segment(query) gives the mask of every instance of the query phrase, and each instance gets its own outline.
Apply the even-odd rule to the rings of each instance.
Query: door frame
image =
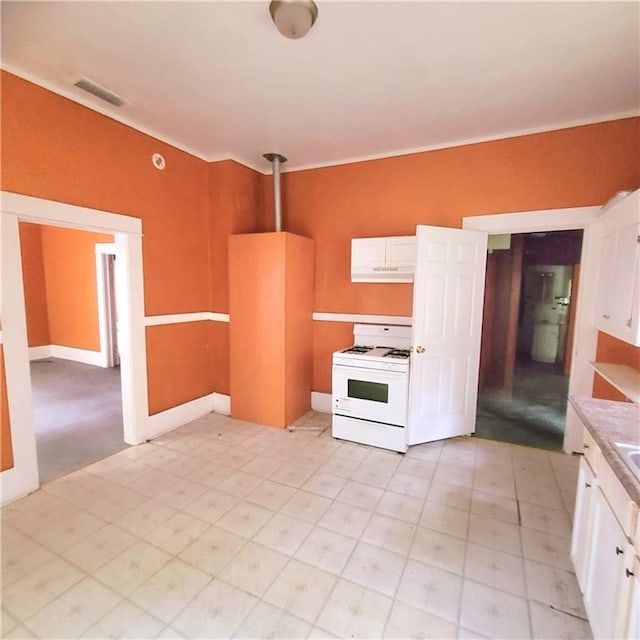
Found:
[[[108,264],[109,256],[117,256],[116,243],[97,243],[95,247],[97,293],[98,311],[98,320],[100,341],[101,367],[110,368],[118,364],[114,353],[113,334],[117,329],[115,325],[114,310],[117,306],[115,296],[115,282],[111,282],[111,276]]]
[[[25,222],[113,234],[118,258],[115,271],[117,302],[120,314],[122,403],[124,440],[130,444],[140,444],[144,439],[144,427],[148,416],[147,381],[142,250],[142,221],[137,218],[9,192],[0,191],[0,260],[2,275],[0,282],[0,316],[2,320],[2,333],[14,466],[1,474],[0,502],[4,504],[38,489],[39,481],[32,401],[21,256],[18,222]]]
[[[464,217],[461,228],[485,231],[491,235],[542,232],[582,229],[583,233],[580,271],[578,286],[580,293],[577,304],[571,369],[569,379],[569,395],[592,397],[594,371],[590,363],[595,360],[598,331],[593,321],[595,305],[595,287],[585,286],[589,282],[596,282],[598,261],[602,245],[603,235],[602,225],[596,224],[602,212],[602,206],[589,206],[572,208],[531,211]],[[566,453],[582,450],[583,440],[583,428],[575,412],[567,410],[563,448]]]

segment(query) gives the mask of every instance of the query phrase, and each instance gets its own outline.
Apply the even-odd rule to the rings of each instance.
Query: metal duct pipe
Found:
[[[275,231],[278,232],[282,231],[281,189],[280,165],[288,160],[286,157],[276,153],[267,153],[262,156],[272,163],[273,171],[273,186],[274,208],[274,219]]]

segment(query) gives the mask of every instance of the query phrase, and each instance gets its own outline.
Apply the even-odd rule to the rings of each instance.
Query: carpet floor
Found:
[[[107,369],[61,359],[46,359],[31,362],[31,378],[35,428],[40,482],[45,483],[129,447],[123,439],[122,409],[120,371],[118,367]]]
[[[525,360],[518,363],[515,369],[513,391],[511,395],[485,389],[479,394],[476,427],[476,437],[558,451],[562,449],[564,437],[569,378],[560,372],[556,365],[549,365]]]

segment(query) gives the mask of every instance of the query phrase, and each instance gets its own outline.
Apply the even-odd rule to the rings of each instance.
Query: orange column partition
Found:
[[[283,428],[294,421],[310,409],[312,363],[312,323],[313,303],[314,247],[312,240],[286,232],[233,235],[229,239],[230,377],[231,416],[238,419]]]

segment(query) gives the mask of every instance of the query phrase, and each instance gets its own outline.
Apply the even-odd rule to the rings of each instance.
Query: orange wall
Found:
[[[100,345],[98,321],[95,244],[114,242],[111,235],[47,226],[42,226],[42,244],[50,340],[52,344],[96,351],[100,351]]]
[[[185,402],[211,393],[210,364],[208,359],[209,321],[164,325],[146,327],[149,413],[154,414]]]
[[[411,315],[412,287],[407,284],[354,284],[350,282],[350,241],[351,237],[414,234],[416,224],[460,227],[464,216],[603,204],[615,191],[640,187],[640,118],[633,118],[392,158],[283,174],[284,227],[289,231],[313,238],[316,246],[315,311],[322,312]],[[317,321],[314,325],[314,390],[329,392],[331,351],[350,330],[337,326],[319,328]]]
[[[229,277],[228,240],[230,235],[257,232],[257,212],[261,209],[263,200],[263,188],[260,174],[233,161],[228,160],[209,164],[211,221],[209,241],[210,245],[210,272],[211,278],[210,301],[210,310],[226,313],[229,308]]]
[[[209,205],[209,167],[207,163],[138,131],[3,71],[0,100],[2,127],[1,163],[3,168],[0,185],[3,190],[110,211],[141,218],[143,227],[143,260],[145,295],[145,313],[149,315],[207,311],[210,302]],[[182,376],[179,384],[159,406],[185,402],[213,389],[208,375],[201,376],[213,366],[206,346],[181,353],[180,368]],[[165,348],[165,343],[153,341],[148,346],[149,361],[161,363],[149,377],[149,396],[156,399],[175,379],[168,354],[155,352]],[[202,337],[201,330],[193,323],[184,326],[171,325],[162,333],[171,335],[179,345],[189,336],[187,342],[194,343]],[[166,169],[160,172],[152,166],[151,157],[157,151],[166,158]]]
[[[19,223],[19,228],[25,300],[25,310],[27,326],[28,343],[29,347],[41,346],[51,344],[48,313],[42,243],[42,227],[36,224],[24,223]]]
[[[19,193],[91,207],[141,218],[143,222],[143,243],[145,278],[145,310],[148,315],[204,311],[208,303],[208,167],[207,163],[120,123],[3,71],[2,76],[2,189]],[[152,167],[151,156],[156,152],[164,154],[167,165],[163,172]]]
[[[8,73],[2,71],[1,115],[2,120],[1,189],[135,216],[142,219],[145,296],[146,315],[228,310],[226,240],[230,233],[271,230],[271,180],[231,161],[210,164]],[[413,234],[417,223],[459,227],[463,216],[514,211],[601,204],[615,191],[640,186],[639,118],[635,118],[423,153],[321,169],[285,173],[283,177],[284,222],[286,230],[314,239],[316,249],[314,311],[407,315],[411,313],[412,285],[351,284],[349,276],[350,238],[361,236]],[[212,391],[228,392],[229,384],[228,326],[209,327],[204,336],[198,322],[148,331],[149,395],[151,408],[167,408]],[[330,353],[351,341],[352,324],[314,322],[313,390],[330,391]],[[160,172],[150,164],[153,152],[164,154],[167,168]],[[176,384],[173,366],[179,357],[181,380]],[[191,348],[204,338],[204,348]]]
[[[2,345],[0,343],[0,471],[4,471],[13,467],[13,455],[11,441],[11,434],[9,416],[8,400],[6,386],[6,381],[4,367],[4,357]]]

